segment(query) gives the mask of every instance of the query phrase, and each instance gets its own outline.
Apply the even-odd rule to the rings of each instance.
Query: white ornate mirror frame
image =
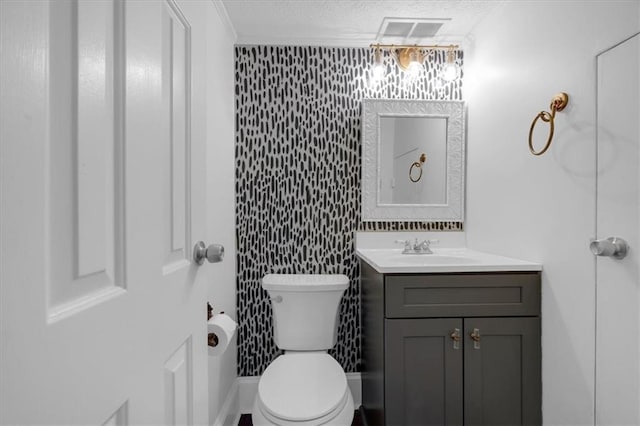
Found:
[[[362,134],[363,146],[362,169],[362,221],[424,221],[428,222],[441,221],[464,221],[465,145],[465,116],[464,101],[363,99],[362,115]],[[430,117],[447,119],[446,192],[446,201],[442,204],[381,204],[380,199],[380,157],[381,153],[380,128],[381,117]]]

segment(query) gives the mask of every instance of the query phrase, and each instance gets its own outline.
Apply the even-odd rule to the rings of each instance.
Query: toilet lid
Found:
[[[347,389],[346,375],[338,362],[326,353],[288,353],[277,358],[270,364],[261,377],[258,386],[258,397],[263,408],[271,415],[284,420],[297,421],[308,420],[325,416],[333,411],[343,402]]]

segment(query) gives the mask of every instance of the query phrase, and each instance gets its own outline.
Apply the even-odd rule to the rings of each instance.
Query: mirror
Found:
[[[363,139],[362,184],[362,221],[464,221],[464,161],[465,157],[464,104],[459,101],[435,101],[364,99],[363,104],[362,131]]]
[[[444,204],[446,200],[446,131],[447,119],[440,117],[404,117],[380,116],[380,192],[379,196],[381,204]]]

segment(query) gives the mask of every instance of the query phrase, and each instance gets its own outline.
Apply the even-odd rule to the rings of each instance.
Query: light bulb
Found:
[[[422,66],[418,61],[412,61],[408,66],[406,71],[409,77],[414,78],[415,78],[419,76],[421,72],[423,67]]]
[[[455,63],[447,63],[442,67],[441,74],[442,79],[449,82],[457,80],[460,76],[460,67]]]
[[[413,79],[419,76],[423,68],[421,63],[420,63],[418,51],[416,50],[411,50],[409,58],[409,64],[407,67],[406,71],[409,77]]]
[[[372,78],[377,81],[381,80],[385,77],[386,71],[384,64],[380,63],[375,63],[372,68]]]
[[[456,63],[455,58],[455,51],[453,46],[451,46],[447,53],[446,58],[446,62],[443,66],[440,73],[441,77],[444,81],[451,82],[460,78],[461,72],[460,66]]]
[[[385,77],[386,73],[386,69],[384,64],[382,60],[380,49],[376,49],[374,53],[374,63],[372,68],[371,73],[372,80],[377,82],[381,80]]]

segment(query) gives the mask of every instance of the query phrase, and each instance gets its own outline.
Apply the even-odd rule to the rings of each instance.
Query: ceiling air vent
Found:
[[[439,30],[443,23],[426,22],[419,22],[413,27],[413,31],[409,35],[409,37],[421,38],[434,37]]]
[[[435,37],[442,26],[450,21],[450,18],[440,19],[424,19],[402,18],[384,18],[377,37],[377,42],[394,43],[415,43],[421,40]]]
[[[415,24],[408,22],[389,22],[384,31],[383,37],[407,37],[411,33],[413,28]]]

